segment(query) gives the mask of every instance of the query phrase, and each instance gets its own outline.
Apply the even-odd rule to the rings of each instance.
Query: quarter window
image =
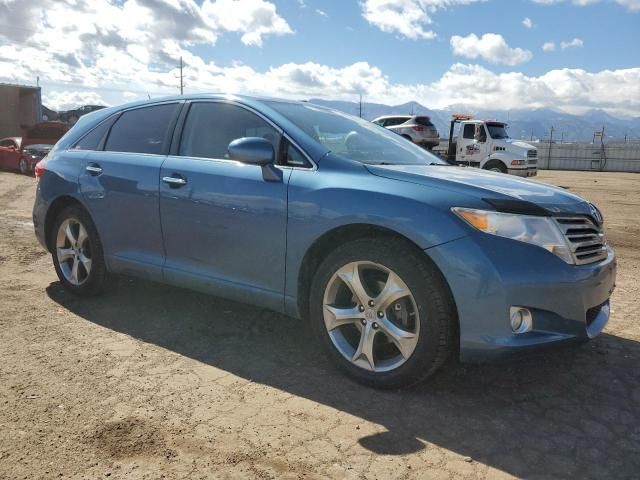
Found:
[[[204,102],[192,104],[184,126],[178,155],[193,157],[220,159],[228,158],[227,150],[229,143],[236,139],[246,137],[261,137],[271,142],[277,153],[280,140],[280,135],[273,127],[257,115],[241,107],[225,103]]]
[[[74,149],[83,150],[98,150],[102,141],[107,133],[111,125],[113,124],[114,118],[111,118],[106,121],[101,123],[87,134],[79,141],[75,144]]]
[[[287,141],[286,147],[286,151],[284,153],[284,157],[281,163],[282,165],[292,167],[297,167],[310,168],[311,165],[304,155],[294,146]]]
[[[169,128],[175,115],[178,104],[162,104],[125,111],[114,124],[105,145],[105,150],[110,151],[155,154],[165,154],[169,132]]]

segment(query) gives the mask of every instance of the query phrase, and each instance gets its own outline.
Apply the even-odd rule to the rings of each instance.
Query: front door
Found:
[[[480,123],[466,123],[462,125],[462,132],[461,139],[457,146],[458,150],[457,155],[457,160],[462,163],[477,167],[486,156],[487,137],[484,125]]]
[[[4,168],[13,169],[18,168],[19,156],[20,158],[20,152],[16,143],[13,139],[5,139],[0,141],[0,167]]]
[[[160,177],[160,209],[166,259],[163,272],[166,281],[275,309],[282,308],[284,286],[287,208],[287,187],[290,169],[279,170],[280,178],[265,177],[261,167],[229,160],[226,149],[233,139],[245,137],[262,137],[272,142],[277,153],[281,136],[279,131],[258,115],[239,105],[223,102],[196,102],[191,104],[184,125],[176,155],[169,156],[162,166]]]

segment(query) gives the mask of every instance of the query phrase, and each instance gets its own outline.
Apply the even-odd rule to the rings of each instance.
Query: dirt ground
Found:
[[[300,322],[247,306],[167,286],[121,277],[105,296],[88,300],[77,299],[61,290],[49,257],[35,241],[31,219],[35,179],[5,172],[0,173],[0,479],[39,478],[490,478],[640,478],[640,175],[544,171],[538,180],[564,186],[599,204],[605,216],[609,239],[619,257],[619,273],[611,320],[604,333],[591,343],[506,365],[453,366],[420,387],[400,392],[379,392],[357,385],[336,372],[318,351]]]

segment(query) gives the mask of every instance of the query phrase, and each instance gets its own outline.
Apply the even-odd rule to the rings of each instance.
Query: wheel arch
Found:
[[[297,305],[300,316],[304,319],[308,317],[311,285],[315,273],[323,260],[333,251],[341,245],[351,241],[367,238],[378,238],[383,237],[397,239],[409,245],[411,249],[415,251],[417,260],[429,263],[435,268],[448,291],[456,313],[457,309],[450,285],[438,266],[419,245],[408,237],[392,229],[374,224],[359,223],[339,226],[328,231],[316,239],[306,251],[298,271],[297,294]],[[455,320],[456,338],[459,339],[459,329],[457,313]]]
[[[481,169],[490,169],[492,166],[497,165],[501,165],[506,169],[508,169],[508,165],[505,159],[500,156],[491,156],[485,160],[487,161],[482,165]]]
[[[48,251],[52,252],[51,237],[51,231],[58,215],[64,208],[72,205],[76,205],[88,212],[88,211],[81,201],[75,197],[70,195],[62,195],[52,201],[47,210],[45,218],[44,227],[45,240]]]

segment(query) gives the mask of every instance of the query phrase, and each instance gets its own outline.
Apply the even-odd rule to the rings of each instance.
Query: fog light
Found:
[[[527,309],[522,307],[511,307],[510,312],[510,319],[511,327],[514,333],[519,334],[528,332],[532,330],[532,316],[531,312]]]

